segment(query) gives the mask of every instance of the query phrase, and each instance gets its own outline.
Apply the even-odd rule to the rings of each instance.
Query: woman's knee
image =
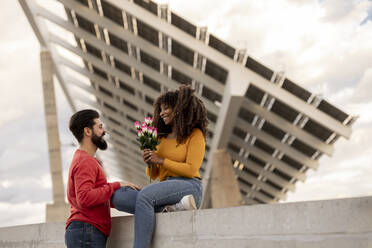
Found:
[[[124,187],[115,191],[111,198],[113,204],[115,208],[121,211],[131,211],[133,210],[135,205],[138,192],[132,189],[125,187]]]
[[[138,191],[136,202],[136,207],[139,204],[149,204],[153,205],[154,200],[150,193],[144,189],[139,192]]]

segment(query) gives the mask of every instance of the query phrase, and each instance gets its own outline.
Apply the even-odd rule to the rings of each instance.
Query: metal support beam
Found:
[[[236,174],[237,175],[244,180],[252,184],[253,185],[255,185],[271,194],[277,198],[278,198],[281,200],[285,200],[287,195],[280,190],[279,190],[272,187],[266,183],[257,179],[257,178],[252,176],[247,173],[245,173],[237,168],[234,170]]]
[[[264,161],[273,165],[278,169],[295,178],[303,182],[304,182],[306,178],[306,174],[303,173],[283,162],[277,158],[274,157],[265,152],[260,149],[253,146],[245,142],[241,139],[236,136],[237,135],[232,135],[230,139],[233,143],[238,145],[239,146],[244,148],[248,152],[253,154]]]
[[[252,161],[246,159],[240,156],[236,153],[230,150],[229,151],[233,160],[237,160],[244,164],[245,167],[260,175],[261,175],[272,181],[283,188],[287,189],[293,192],[294,192],[295,188],[295,185],[274,174],[273,172],[267,170],[259,165],[258,165]]]
[[[243,104],[244,108],[257,115],[268,121],[278,127],[282,130],[294,136],[299,139],[303,142],[320,151],[325,154],[332,155],[333,151],[333,147],[330,145],[323,142],[312,135],[308,133],[299,127],[293,125],[284,119],[256,104],[250,100],[245,98]]]
[[[265,203],[275,203],[275,200],[257,191],[252,189],[252,188],[247,185],[243,183],[239,182],[239,187],[243,190],[249,194],[250,194],[249,198],[256,198]]]
[[[254,136],[280,151],[284,153],[292,158],[308,167],[313,169],[317,169],[318,167],[319,162],[308,157],[302,153],[299,152],[292,147],[285,143],[283,143],[271,136],[272,135],[267,134],[261,130],[260,130],[238,117],[236,120],[235,125],[244,131]]]

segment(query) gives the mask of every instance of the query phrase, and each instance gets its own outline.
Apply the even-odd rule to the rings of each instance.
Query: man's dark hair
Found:
[[[71,116],[69,124],[69,128],[70,130],[78,141],[79,143],[81,142],[83,138],[84,128],[87,127],[92,129],[94,125],[95,124],[94,119],[99,118],[99,114],[97,111],[90,109],[85,109],[87,110],[82,110],[77,112]]]

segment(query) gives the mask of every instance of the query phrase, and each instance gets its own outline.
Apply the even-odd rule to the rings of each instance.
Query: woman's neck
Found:
[[[172,128],[172,132],[167,135],[167,139],[168,138],[172,139],[177,137],[176,133],[177,135],[176,130],[176,128],[173,124]]]

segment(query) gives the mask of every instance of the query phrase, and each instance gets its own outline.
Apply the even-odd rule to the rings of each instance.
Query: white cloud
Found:
[[[23,225],[33,223],[40,223],[45,222],[45,207],[46,209],[45,203],[38,203],[24,202],[15,204],[11,203],[4,203],[0,202],[0,212],[7,214],[2,214],[1,219],[0,226],[2,227],[6,226]]]
[[[357,87],[356,88],[353,96],[353,100],[356,102],[372,102],[372,67],[365,71]]]

